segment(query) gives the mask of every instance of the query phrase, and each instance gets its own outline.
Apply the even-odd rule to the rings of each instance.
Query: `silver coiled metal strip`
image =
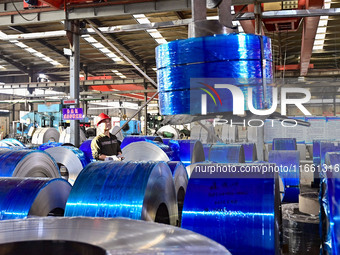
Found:
[[[24,149],[20,150],[12,150],[2,149],[0,152],[0,176],[7,177],[43,177],[58,178],[61,176],[57,165],[53,158],[50,155],[43,151],[37,151]]]
[[[52,147],[45,150],[56,161],[60,168],[61,173],[64,178],[69,181],[70,184],[73,185],[77,177],[82,170],[87,164],[87,162],[85,158],[85,154],[79,149],[74,147],[66,146],[60,146],[58,147]]]
[[[32,144],[41,144],[49,142],[58,142],[59,140],[60,135],[59,131],[55,128],[51,127],[52,128],[40,128],[36,129],[32,137]]]
[[[68,127],[62,131],[58,140],[55,141],[59,141],[61,143],[71,143],[71,140],[70,127]],[[79,130],[80,138],[80,144],[84,142],[87,139],[83,130],[81,129]]]
[[[75,246],[64,247],[65,242],[70,242],[75,245],[84,246],[87,255],[132,254],[220,254],[231,255],[224,247],[209,239],[203,236],[187,230],[167,225],[119,218],[111,219],[107,218],[63,217],[54,217],[52,218],[33,218],[22,220],[18,220],[4,221],[0,223],[0,254],[5,250],[13,252],[10,254],[18,254],[18,251],[23,250],[30,244],[31,249],[37,251],[36,255],[49,254],[49,250],[42,250],[42,245],[46,242],[55,243],[54,249],[58,250],[62,254],[80,254],[75,252]]]
[[[3,220],[25,218],[31,216],[43,216],[54,215],[61,216],[63,215],[67,199],[71,190],[71,185],[62,179],[32,178],[14,178],[0,178],[0,219]]]
[[[170,160],[167,154],[160,147],[155,144],[149,142],[145,142],[141,141],[142,142],[136,142],[129,144],[122,149],[122,153],[124,156],[126,161],[146,161],[150,160],[155,161],[163,161],[167,162],[170,161]]]

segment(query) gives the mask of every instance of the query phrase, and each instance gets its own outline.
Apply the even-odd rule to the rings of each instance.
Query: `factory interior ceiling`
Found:
[[[90,25],[100,28],[106,38],[126,56],[156,81],[155,48],[161,43],[188,38],[188,25],[192,18],[190,0],[156,0],[109,1],[64,1],[69,3],[58,8],[49,5],[25,9],[23,1],[11,0],[0,0],[0,89],[11,88],[25,88],[32,92],[34,86],[44,89],[53,88],[53,91],[69,93],[70,62],[65,50],[70,49],[70,43],[66,34],[67,20],[79,20],[81,28],[80,47],[80,93],[83,98],[100,94],[112,99],[123,99],[129,101],[144,101],[144,77],[97,34],[90,30]],[[280,86],[298,86],[310,88],[314,98],[332,98],[337,97],[340,80],[340,22],[340,0],[271,1],[262,0],[262,32],[272,39],[272,44],[275,75],[275,85]],[[233,24],[238,27],[239,32],[255,33],[253,0],[233,0]],[[207,10],[208,19],[217,18],[218,12],[215,8]],[[149,95],[153,94],[157,89],[149,83],[148,88]],[[108,81],[95,81],[96,77],[104,78]],[[91,80],[87,83],[81,81],[87,78]]]

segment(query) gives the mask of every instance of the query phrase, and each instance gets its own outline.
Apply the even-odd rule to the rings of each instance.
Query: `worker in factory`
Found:
[[[111,125],[111,119],[107,114],[101,113],[98,118],[97,126],[100,132],[91,142],[91,148],[92,154],[94,159],[99,160],[110,160],[119,161],[123,159],[119,141],[116,136],[110,133]]]

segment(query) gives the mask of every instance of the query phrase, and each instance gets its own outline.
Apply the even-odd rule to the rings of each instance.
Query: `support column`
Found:
[[[80,84],[79,80],[80,64],[80,50],[79,37],[80,39],[79,32],[79,21],[67,21],[67,29],[68,27],[67,33],[69,40],[71,44],[72,55],[70,58],[70,98],[76,100],[78,104],[70,106],[72,108],[79,108],[79,88]],[[80,144],[80,137],[79,120],[71,120],[70,127],[70,142],[78,148]]]
[[[262,33],[262,20],[261,15],[262,11],[261,10],[261,4],[256,1],[254,3],[254,8],[255,24],[255,34],[257,35],[261,35]]]

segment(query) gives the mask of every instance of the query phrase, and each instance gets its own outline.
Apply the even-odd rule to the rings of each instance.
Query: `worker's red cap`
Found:
[[[97,123],[97,127],[103,120],[107,119],[111,119],[109,116],[103,113],[99,114],[98,118],[99,118],[98,122]]]

